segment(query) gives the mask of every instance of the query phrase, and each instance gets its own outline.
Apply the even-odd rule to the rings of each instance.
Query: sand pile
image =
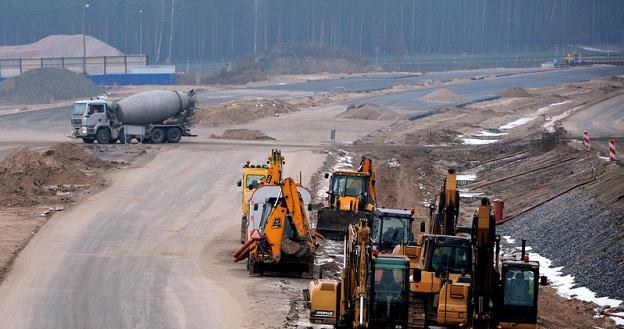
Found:
[[[400,119],[400,115],[396,112],[388,108],[383,107],[376,104],[371,104],[367,103],[356,106],[352,105],[348,107],[345,111],[337,115],[336,117],[341,118],[353,119],[370,120],[378,120],[382,121],[391,120],[396,120]]]
[[[532,95],[528,93],[525,89],[519,86],[513,86],[509,88],[498,94],[497,96],[504,98],[518,98],[529,97],[533,97]]]
[[[253,129],[227,129],[220,135],[211,135],[211,138],[224,139],[249,140],[274,140],[276,139],[267,135],[263,132],[259,130]]]
[[[460,103],[464,102],[464,98],[457,94],[452,91],[445,89],[438,89],[431,92],[424,96],[420,97],[420,101],[421,100],[429,102],[454,103]]]
[[[104,90],[84,76],[65,69],[53,68],[41,68],[28,71],[18,76],[6,79],[0,83],[0,103],[13,104],[26,104],[47,103],[59,100],[71,100],[79,98],[85,98],[100,95]]]
[[[280,114],[293,112],[299,109],[287,102],[277,99],[260,99],[258,100],[244,100],[227,102],[211,107],[197,108],[194,117],[194,122],[199,125],[215,126],[241,124],[253,121],[264,117],[275,116],[279,116]]]
[[[235,85],[246,84],[250,82],[261,81],[266,79],[266,77],[259,67],[257,63],[251,59],[245,59],[227,66],[221,70],[215,75],[202,80],[202,84],[216,84]]]
[[[51,35],[31,44],[14,46],[0,46],[0,59],[29,58],[83,57],[83,44],[82,35]],[[124,54],[115,48],[91,36],[86,36],[86,53],[87,57],[116,56],[123,56]]]
[[[8,156],[0,162],[0,205],[7,206],[21,206],[38,204],[45,196],[54,196],[57,191],[49,186],[93,185],[102,183],[101,177],[95,173],[96,169],[106,169],[106,162],[96,159],[79,146],[75,144],[60,144],[45,152],[41,153],[26,148],[22,148]]]

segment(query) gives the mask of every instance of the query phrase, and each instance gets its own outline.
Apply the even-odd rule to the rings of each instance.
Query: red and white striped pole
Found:
[[[584,144],[587,149],[591,149],[591,144],[588,132],[586,131],[584,131],[583,134],[583,140]]]
[[[616,140],[609,140],[609,149],[610,161],[616,161],[615,141]]]

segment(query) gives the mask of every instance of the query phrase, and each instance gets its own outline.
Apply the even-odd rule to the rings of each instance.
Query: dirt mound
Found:
[[[24,58],[59,57],[83,57],[83,44],[82,35],[51,35],[31,44],[12,46],[4,46],[0,47],[0,59]],[[94,37],[86,36],[86,53],[87,57],[104,56],[123,56],[122,52]]]
[[[400,119],[400,115],[396,112],[388,108],[383,107],[376,104],[371,104],[367,103],[356,106],[352,105],[348,107],[345,111],[335,116],[341,118],[353,119],[370,120],[378,120],[382,121],[391,120],[396,120]]]
[[[368,62],[357,54],[350,50],[344,49],[327,48],[316,45],[292,44],[282,44],[275,47],[259,56],[258,61],[259,65],[263,72],[270,74],[304,74],[324,72],[334,73],[351,72],[363,72],[370,69]]]
[[[106,163],[95,158],[79,146],[70,144],[60,144],[43,153],[36,152],[26,148],[22,148],[8,156],[0,162],[0,205],[6,206],[27,205],[34,205],[47,196],[53,196],[56,191],[49,186],[90,185],[102,182],[101,178],[93,173],[93,169],[101,169],[106,167]]]
[[[212,134],[210,138],[225,139],[248,140],[274,140],[276,139],[267,135],[263,132],[259,130],[253,129],[226,129],[220,136]]]
[[[430,102],[453,103],[460,103],[464,101],[463,97],[457,94],[452,91],[445,89],[438,89],[431,92],[424,96],[420,97],[421,100]]]
[[[266,80],[266,77],[261,70],[255,61],[252,59],[247,58],[233,64],[229,65],[224,68],[217,74],[203,80],[202,83],[207,84],[224,84],[228,85],[245,84],[251,82]]]
[[[504,98],[518,98],[529,97],[533,97],[532,95],[528,93],[525,89],[519,86],[513,86],[509,88],[498,94],[497,96]]]
[[[215,126],[241,124],[253,121],[264,117],[275,116],[285,113],[293,112],[298,110],[298,108],[285,101],[277,99],[259,99],[257,100],[246,100],[226,102],[212,107],[198,108],[194,116],[194,122],[199,125]]]
[[[17,104],[24,104],[47,103],[58,100],[69,100],[79,98],[84,98],[99,95],[103,90],[84,76],[65,69],[51,68],[41,68],[28,71],[21,75],[4,80],[0,84],[0,103]]]

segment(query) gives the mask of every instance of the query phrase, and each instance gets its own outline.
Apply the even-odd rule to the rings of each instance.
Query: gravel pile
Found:
[[[65,69],[53,68],[41,68],[28,71],[21,75],[4,80],[0,84],[0,103],[21,105],[22,104],[28,104],[47,103],[59,100],[70,100],[95,96],[101,94],[103,90],[84,76]]]
[[[253,129],[227,129],[220,135],[211,135],[211,138],[222,139],[247,140],[274,140],[276,139],[267,135],[263,132],[259,130]]]
[[[353,119],[370,120],[398,120],[401,118],[399,114],[393,110],[380,106],[376,104],[370,104],[362,104],[358,106],[352,105],[347,108],[347,110],[337,115],[336,117],[341,118]]]
[[[523,88],[519,86],[513,86],[509,88],[498,94],[497,96],[504,98],[515,98],[534,97],[529,93]]]
[[[515,239],[519,247],[522,238],[529,240],[527,244],[537,253],[552,260],[554,266],[564,266],[563,273],[574,275],[577,285],[587,287],[599,296],[606,296],[624,300],[624,275],[624,214],[611,211],[600,204],[587,192],[582,189],[576,189],[549,202],[496,228],[499,235],[511,235]]]

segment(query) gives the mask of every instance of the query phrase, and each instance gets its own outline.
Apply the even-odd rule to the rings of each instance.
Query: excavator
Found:
[[[267,160],[267,164],[262,165],[258,164],[251,164],[251,161],[247,161],[243,166],[242,179],[237,181],[237,186],[242,188],[242,210],[243,214],[241,220],[241,244],[247,240],[247,230],[249,214],[249,200],[254,191],[260,186],[269,185],[277,185],[281,182],[283,166],[285,162],[280,150],[273,149]]]
[[[314,324],[331,325],[342,328],[378,328],[385,329],[406,328],[408,311],[409,276],[409,262],[407,257],[375,253],[372,246],[371,233],[367,220],[363,218],[356,223],[348,226],[345,244],[345,259],[339,280],[325,279],[320,279],[310,282],[308,289],[303,290],[306,307],[310,309],[310,322]]]
[[[251,275],[261,275],[265,272],[295,272],[308,277],[313,273],[314,255],[317,245],[316,239],[320,236],[311,230],[303,200],[298,190],[298,186],[292,178],[286,178],[280,183],[281,189],[280,193],[273,203],[265,203],[259,227],[250,234],[250,238],[232,255],[236,263],[247,258],[247,269]]]
[[[482,328],[477,319],[486,318],[490,321],[500,320],[496,325],[504,327],[506,323],[514,323],[513,328],[525,328],[517,325],[536,321],[536,293],[532,295],[535,302],[531,307],[519,308],[511,306],[500,297],[514,289],[505,287],[497,273],[490,273],[485,270],[498,268],[498,254],[496,266],[491,262],[495,238],[495,224],[488,201],[480,207],[467,236],[459,232],[456,225],[459,206],[459,199],[456,192],[455,175],[454,170],[449,170],[441,190],[437,214],[434,207],[431,208],[430,230],[437,233],[422,234],[415,243],[395,248],[394,254],[407,256],[410,260],[411,277],[408,328],[427,328],[432,325],[439,326],[463,326],[475,322],[474,328]],[[532,278],[531,284],[536,285],[539,268],[539,263],[531,262],[504,261],[501,267],[505,273],[503,277],[512,269],[516,271],[521,268],[524,276]],[[497,306],[498,315],[481,315],[492,309],[483,310],[484,304]],[[518,319],[518,310],[522,310],[530,319]],[[494,290],[502,284],[503,288]],[[475,309],[482,313],[475,314]],[[511,322],[500,322],[506,319]],[[537,292],[535,287],[532,292]]]
[[[357,171],[351,170],[340,170],[333,172],[330,179],[327,203],[325,207],[319,209],[316,230],[328,238],[336,240],[343,240],[346,228],[351,224],[356,224],[360,218],[369,218],[370,214],[376,209],[376,202],[375,175],[371,159],[363,157]],[[329,178],[329,174],[325,173],[325,178]]]
[[[409,210],[405,209],[398,209],[379,207],[372,215],[369,222],[369,226],[371,229],[371,238],[374,249],[378,252],[391,254],[397,245],[405,245],[414,240],[413,228],[414,218],[414,209]]]

